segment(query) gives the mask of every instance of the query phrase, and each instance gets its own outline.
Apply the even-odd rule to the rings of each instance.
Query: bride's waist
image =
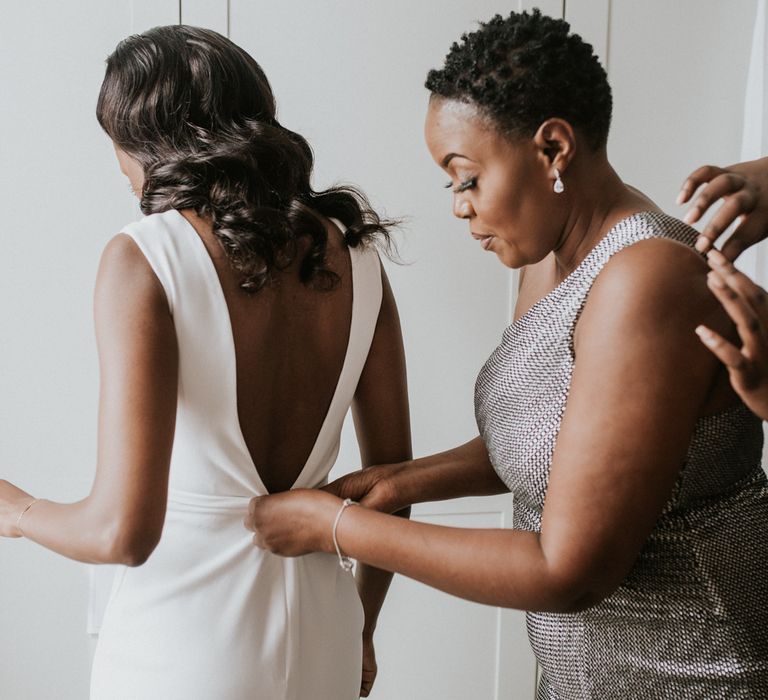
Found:
[[[265,495],[254,490],[250,492],[245,491],[235,494],[219,494],[189,491],[176,488],[169,488],[167,500],[167,506],[169,511],[209,513],[218,513],[244,516],[248,512],[249,504],[252,498]],[[319,488],[324,482],[312,488]]]
[[[224,513],[234,515],[245,515],[248,511],[250,501],[253,497],[261,495],[257,493],[228,495],[185,491],[177,489],[169,489],[167,502],[169,511],[197,512],[202,513]]]

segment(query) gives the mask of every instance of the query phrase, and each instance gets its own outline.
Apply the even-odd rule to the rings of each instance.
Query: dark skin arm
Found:
[[[595,604],[612,593],[629,572],[670,495],[677,478],[698,416],[723,382],[715,359],[695,337],[694,328],[703,321],[727,334],[731,324],[706,287],[705,264],[694,252],[674,242],[654,240],[636,244],[613,257],[594,285],[577,328],[575,343],[576,361],[569,397],[554,455],[540,533],[510,530],[449,528],[399,519],[364,508],[347,508],[337,533],[344,552],[363,562],[400,573],[447,592],[477,602],[534,611],[573,612]],[[330,531],[339,500],[324,493],[296,492],[254,501],[249,519],[259,545],[288,556],[314,550],[331,551]]]
[[[363,467],[389,462],[399,462],[410,459],[412,454],[405,357],[399,318],[395,301],[389,282],[382,267],[383,299],[371,347],[357,387],[352,407],[355,426]],[[363,639],[364,651],[361,696],[367,698],[375,679],[377,670],[373,641],[377,620],[392,578],[391,572],[361,564],[357,568],[356,579],[365,615]],[[407,518],[410,510],[404,510],[398,514]]]
[[[369,508],[390,514],[417,503],[445,500],[462,497],[501,494],[508,490],[492,468],[483,440],[479,436],[465,444],[438,454],[394,464],[383,464],[343,477],[328,485],[325,490],[342,498],[350,497]]]
[[[141,564],[148,558],[160,539],[165,513],[168,477],[175,424],[178,357],[173,323],[163,288],[135,243],[123,233],[110,240],[102,256],[95,292],[95,319],[100,365],[99,433],[96,476],[89,496],[71,505],[41,499],[22,516],[23,533],[30,539],[66,557],[89,563]],[[22,534],[15,525],[19,514],[33,498],[29,494],[6,482],[0,482],[0,535],[16,537]]]

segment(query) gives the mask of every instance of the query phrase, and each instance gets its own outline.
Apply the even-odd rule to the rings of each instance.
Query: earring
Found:
[[[560,194],[565,190],[564,185],[559,171],[556,167],[554,170],[555,178],[556,178],[554,184],[553,189],[555,193]]]

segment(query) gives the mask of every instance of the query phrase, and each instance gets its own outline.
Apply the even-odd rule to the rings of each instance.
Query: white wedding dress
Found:
[[[119,567],[97,643],[91,682],[91,700],[354,700],[360,695],[363,613],[353,577],[339,567],[337,558],[323,553],[285,559],[257,549],[243,523],[251,497],[267,493],[251,458],[240,427],[237,409],[235,351],[228,309],[213,262],[197,232],[179,212],[172,210],[147,217],[123,229],[135,240],[165,289],[175,325],[179,352],[178,410],[170,474],[167,514],[161,541],[149,560],[138,568]],[[369,351],[381,303],[382,289],[379,258],[373,250],[350,249],[353,287],[351,327],[346,355],[333,399],[309,457],[293,487],[312,488],[324,484],[338,452],[341,429]]]

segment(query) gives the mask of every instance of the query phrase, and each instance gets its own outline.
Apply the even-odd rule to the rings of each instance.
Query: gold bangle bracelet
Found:
[[[32,506],[40,500],[40,499],[35,498],[22,510],[17,519],[16,524],[17,529],[20,533],[22,537],[27,537],[23,530],[21,526],[21,522],[23,517]]]

